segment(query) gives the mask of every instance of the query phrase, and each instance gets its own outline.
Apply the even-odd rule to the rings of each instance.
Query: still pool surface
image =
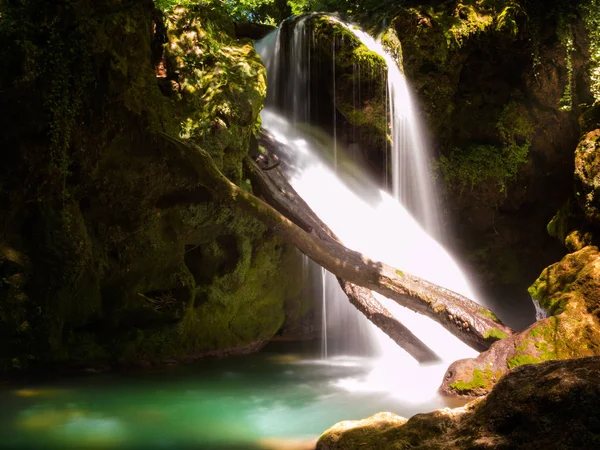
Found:
[[[305,440],[314,440],[328,427],[341,420],[363,418],[380,411],[390,411],[407,416],[449,405],[440,397],[435,397],[424,403],[408,403],[397,396],[387,395],[379,389],[347,389],[361,384],[371,370],[373,361],[365,358],[343,357],[321,360],[305,352],[287,353],[272,348],[259,354],[225,359],[204,361],[191,365],[142,372],[74,377],[34,384],[8,385],[0,387],[0,448],[111,448],[177,449],[186,448],[230,450],[239,449],[275,449],[298,448],[292,445]]]

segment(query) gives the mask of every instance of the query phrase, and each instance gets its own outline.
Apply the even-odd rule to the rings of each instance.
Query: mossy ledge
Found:
[[[296,255],[259,222],[214,200],[186,165],[168,155],[157,134],[163,131],[204,147],[228,177],[241,185],[245,178],[241,162],[248,151],[266,92],[266,72],[250,41],[235,39],[233,24],[218,2],[202,2],[161,12],[151,2],[75,1],[48,2],[32,0],[15,4],[0,14],[0,35],[6,44],[0,51],[6,63],[0,71],[0,86],[11,85],[11,89],[0,89],[0,98],[12,117],[0,139],[0,147],[14,149],[0,167],[0,201],[12,214],[0,214],[0,338],[12,345],[0,347],[0,373],[45,364],[98,365],[155,363],[201,356],[256,350],[276,333],[291,309],[300,292],[291,273]],[[9,25],[24,21],[31,26],[20,28]]]

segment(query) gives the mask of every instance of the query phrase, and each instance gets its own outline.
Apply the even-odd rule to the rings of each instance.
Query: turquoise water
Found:
[[[73,377],[33,384],[12,385],[0,387],[0,448],[49,448],[82,449],[88,448],[201,449],[289,449],[311,448],[311,443],[328,427],[341,420],[363,418],[380,411],[390,411],[406,416],[446,406],[441,398],[432,399],[425,404],[410,404],[381,392],[350,392],[343,387],[345,380],[360,380],[369,372],[372,361],[364,358],[337,358],[325,362],[304,352],[287,353],[272,349],[254,355],[201,362],[191,365],[141,372]]]

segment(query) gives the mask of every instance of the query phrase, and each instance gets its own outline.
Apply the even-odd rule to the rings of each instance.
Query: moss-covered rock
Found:
[[[342,127],[342,132],[349,133],[352,127],[352,136],[346,136],[345,145],[358,144],[362,153],[373,161],[379,162],[385,159],[386,143],[388,136],[387,101],[385,96],[387,79],[386,63],[380,56],[366,47],[346,28],[326,16],[316,17],[313,21],[317,50],[324,61],[330,60],[335,67],[335,83],[328,86],[338,113],[347,125]]]
[[[317,450],[391,449],[476,449],[489,448],[500,449],[581,448],[596,448],[600,443],[600,432],[597,425],[600,420],[600,389],[597,381],[600,376],[600,357],[564,361],[556,361],[520,367],[501,379],[486,398],[476,400],[463,408],[441,410],[426,414],[419,414],[408,420],[390,413],[381,413],[364,420],[343,422],[335,425],[324,433],[318,441]]]
[[[272,98],[278,107],[285,111],[294,110],[293,119],[298,122],[309,121],[336,136],[338,146],[348,148],[353,158],[365,161],[364,167],[372,173],[377,180],[385,180],[386,166],[386,153],[389,146],[388,111],[386,95],[387,75],[385,60],[362,44],[358,38],[335,18],[320,14],[311,14],[288,19],[282,25],[278,36],[281,56],[279,71],[281,77],[301,84],[295,89],[304,89],[306,102],[301,106],[296,103],[294,108],[290,108],[287,91],[282,90],[286,83],[274,80],[269,87],[273,92]],[[297,64],[303,64],[302,76],[298,78]],[[393,45],[391,33],[387,43]]]
[[[575,195],[588,220],[594,224],[600,224],[600,127],[586,134],[579,143],[575,152]]]
[[[579,121],[580,130],[582,135],[584,135],[596,129],[600,128],[600,100],[592,107],[588,109],[580,116]]]
[[[35,362],[66,362],[83,364],[152,362],[257,349],[276,333],[284,320],[285,299],[298,293],[287,267],[290,251],[259,222],[212,199],[195,172],[157,134],[167,132],[205,148],[229,178],[250,190],[242,168],[266,93],[265,70],[250,42],[235,39],[233,24],[217,1],[204,1],[187,8],[169,8],[165,17],[147,0],[126,5],[109,1],[43,2],[32,0],[9,7],[0,17],[0,34],[7,43],[1,50],[7,65],[0,70],[0,99],[13,114],[8,131],[0,136],[1,147],[14,149],[0,169],[0,199],[10,214],[0,214],[0,369],[18,369]],[[16,18],[33,25],[17,29],[10,24]]]
[[[514,298],[514,303],[527,303],[525,289],[540,270],[561,256],[562,248],[541,231],[572,192],[572,153],[579,136],[577,117],[593,101],[589,75],[590,35],[586,23],[587,14],[577,5],[538,2],[447,1],[424,4],[387,5],[383,14],[401,41],[404,71],[416,95],[437,160],[436,169],[445,199],[446,214],[458,224],[454,244],[462,257],[486,288],[486,296],[498,302],[493,306],[504,317],[505,297]],[[526,327],[533,314],[515,320],[514,327]],[[570,111],[562,107],[568,103]]]
[[[593,236],[591,232],[589,231],[574,230],[567,235],[565,239],[565,245],[570,252],[578,251],[592,244]]]
[[[494,343],[489,350],[472,359],[461,360],[452,364],[447,371],[441,390],[445,394],[473,396],[486,394],[503,375],[518,366],[552,360],[579,358],[587,356],[600,355],[600,253],[596,247],[588,246],[576,252],[568,255],[561,261],[545,269],[529,290],[531,298],[551,315],[536,322],[524,331]]]

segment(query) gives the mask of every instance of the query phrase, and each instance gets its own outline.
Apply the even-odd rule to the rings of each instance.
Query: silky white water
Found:
[[[281,144],[285,145],[294,162],[294,167],[288,170],[289,182],[321,219],[333,230],[346,246],[358,251],[375,260],[381,261],[466,295],[470,295],[465,277],[450,256],[410,215],[402,205],[367,179],[356,180],[352,171],[335,173],[331,164],[319,156],[319,151],[325,151],[318,141],[303,133],[279,115],[269,110],[264,110],[262,114],[263,125]],[[443,359],[442,363],[430,366],[420,365],[385,334],[356,312],[369,333],[363,337],[364,341],[374,340],[378,345],[379,363],[367,379],[349,379],[341,382],[342,386],[352,390],[379,390],[393,392],[408,400],[420,401],[434,395],[444,371],[450,362],[462,358],[475,356],[476,352],[460,341],[439,325],[427,318],[399,306],[393,302],[378,296],[386,306],[417,336]],[[336,295],[327,295],[328,325],[334,319],[341,320],[342,314],[332,314],[331,309],[350,304],[338,286]],[[351,334],[358,333],[360,329],[340,327]]]
[[[346,26],[372,50],[382,55],[388,64],[388,83],[393,144],[390,157],[393,162],[393,196],[379,189],[351,159],[347,157],[336,139],[327,139],[299,119],[298,111],[309,111],[306,105],[298,106],[297,102],[310,102],[309,92],[305,91],[290,95],[294,80],[301,80],[302,88],[309,89],[310,77],[298,73],[309,69],[299,64],[290,65],[293,77],[272,69],[283,65],[279,63],[281,43],[271,36],[256,44],[256,48],[267,65],[269,82],[279,85],[285,82],[288,102],[281,112],[266,108],[261,114],[263,127],[271,133],[284,150],[283,166],[293,187],[315,212],[337,235],[346,246],[362,253],[374,260],[381,261],[472,298],[473,294],[463,273],[445,249],[431,238],[400,202],[415,203],[422,223],[430,230],[435,230],[437,221],[424,150],[404,77],[393,60],[374,39],[359,30]],[[388,337],[353,308],[332,276],[323,286],[323,297],[327,301],[322,313],[326,319],[328,340],[332,341],[334,336],[354,343],[341,348],[348,353],[359,346],[380,359],[367,377],[338,380],[339,386],[352,391],[383,391],[400,396],[407,401],[421,402],[434,396],[449,363],[457,359],[475,356],[476,352],[464,344],[438,324],[425,317],[410,311],[380,296],[379,300],[418,337],[442,358],[441,364],[421,366]],[[300,19],[292,35],[293,46],[310,46],[305,19]],[[336,354],[332,344],[325,344],[329,355]],[[305,47],[291,54],[311,54]],[[268,98],[267,105],[277,103]]]
[[[392,183],[392,195],[411,210],[415,214],[428,232],[437,236],[440,230],[434,191],[428,164],[428,153],[423,141],[422,134],[406,80],[395,60],[384,48],[382,44],[367,33],[353,25],[344,23],[333,16],[329,16],[331,21],[342,26],[354,34],[361,43],[384,59],[387,67],[387,82],[388,90],[387,95],[392,143],[391,153]]]

